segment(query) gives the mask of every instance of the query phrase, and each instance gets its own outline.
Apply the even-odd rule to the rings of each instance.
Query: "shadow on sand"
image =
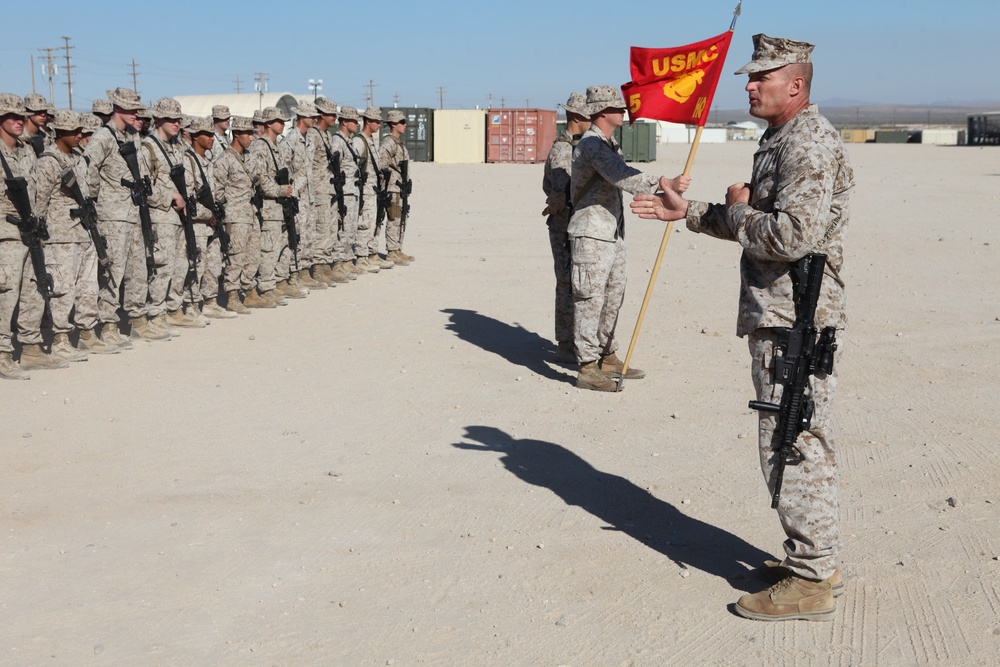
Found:
[[[449,316],[448,330],[453,331],[460,339],[503,358],[512,364],[522,366],[530,371],[548,379],[566,382],[575,382],[575,375],[562,372],[546,363],[545,358],[553,359],[556,347],[548,340],[516,323],[513,326],[471,310],[448,308],[441,311]]]
[[[549,489],[570,505],[578,506],[609,524],[608,530],[618,530],[666,556],[681,566],[700,570],[727,580],[734,588],[755,593],[763,587],[747,568],[755,568],[772,556],[731,533],[684,514],[671,504],[661,500],[624,478],[595,469],[583,459],[560,445],[539,440],[517,439],[494,427],[474,425],[466,427],[465,439],[473,441],[453,444],[459,449],[500,452],[502,462],[508,470],[527,483]]]

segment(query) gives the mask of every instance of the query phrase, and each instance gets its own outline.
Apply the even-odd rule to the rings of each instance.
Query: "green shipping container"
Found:
[[[657,127],[656,123],[638,122],[631,125],[627,124],[615,131],[615,138],[622,148],[626,162],[650,162],[655,161],[657,140],[656,133]]]
[[[410,159],[415,162],[433,162],[433,108],[399,108],[395,109],[402,112],[406,115],[407,123],[407,129],[404,137]],[[388,123],[383,122],[380,131],[380,137],[387,135],[389,131]],[[381,111],[384,119],[392,107],[382,107]]]

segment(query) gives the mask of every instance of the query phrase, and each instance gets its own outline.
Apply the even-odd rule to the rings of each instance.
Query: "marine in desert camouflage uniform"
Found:
[[[315,103],[320,115],[314,125],[307,132],[307,161],[309,172],[309,186],[312,199],[312,215],[317,233],[314,256],[313,277],[328,283],[345,283],[357,277],[335,253],[341,220],[336,200],[336,191],[332,181],[334,175],[330,169],[330,160],[333,154],[332,140],[329,130],[337,122],[337,107],[334,101],[319,97]]]
[[[227,309],[242,314],[248,313],[247,308],[275,308],[276,303],[260,296],[257,289],[257,275],[260,259],[260,229],[255,208],[251,202],[254,192],[254,185],[247,149],[254,139],[253,128],[249,117],[233,116],[231,125],[232,143],[220,157],[215,160],[213,173],[214,183],[213,191],[217,201],[225,206],[230,236],[230,262],[224,272],[224,286],[227,293]],[[240,291],[244,293],[244,301],[240,300]]]
[[[331,148],[334,155],[339,155],[341,169],[345,179],[343,190],[346,213],[343,215],[337,237],[337,242],[334,248],[334,270],[338,269],[338,261],[344,270],[360,275],[369,272],[378,272],[379,268],[373,265],[365,266],[354,262],[363,254],[367,259],[367,249],[358,250],[358,221],[360,188],[361,182],[359,159],[353,148],[351,137],[359,128],[360,116],[356,108],[349,106],[341,106],[338,116],[338,129],[331,141]]]
[[[99,230],[106,239],[115,287],[111,282],[99,277],[101,287],[98,317],[101,323],[101,337],[105,342],[117,345],[121,349],[132,349],[132,343],[119,332],[118,325],[119,290],[122,292],[122,304],[134,328],[147,335],[162,338],[162,334],[150,331],[146,317],[148,287],[146,261],[138,208],[133,202],[130,188],[123,181],[132,181],[133,177],[119,150],[120,145],[131,142],[140,150],[140,139],[136,131],[138,111],[144,107],[133,91],[125,87],[107,93],[114,107],[110,121],[94,133],[84,152],[88,164],[87,183],[91,196],[96,197]],[[148,176],[144,161],[139,158],[140,177]]]
[[[12,332],[15,308],[19,310],[18,327],[21,320],[40,323],[45,306],[44,299],[38,291],[27,248],[22,241],[18,226],[7,217],[17,218],[17,212],[9,195],[5,179],[9,177],[26,179],[29,200],[35,200],[33,168],[37,157],[30,145],[19,140],[23,132],[26,110],[20,97],[11,93],[0,93],[0,156],[2,163],[0,170],[0,377],[7,379],[28,379],[29,375],[13,358]],[[22,353],[22,365],[40,368],[59,368],[67,366],[64,361],[41,350],[41,334],[21,331],[18,337],[31,358],[26,364]]]
[[[390,269],[395,265],[391,261],[382,259],[378,254],[377,221],[379,186],[382,177],[375,143],[381,124],[381,110],[370,105],[361,115],[364,123],[360,132],[356,133],[352,139],[355,154],[359,157],[360,169],[363,175],[362,206],[359,212],[357,245],[358,265],[368,270],[373,266],[379,269]]]
[[[99,119],[101,125],[105,124],[110,120],[113,113],[113,105],[109,100],[101,98],[97,98],[92,101],[92,108],[91,113]]]
[[[546,198],[546,206],[542,213],[547,223],[556,279],[554,319],[557,348],[556,360],[566,362],[576,362],[573,320],[573,301],[571,271],[572,264],[569,238],[567,230],[572,211],[571,192],[572,157],[574,149],[591,124],[586,111],[586,99],[582,94],[573,92],[564,106],[567,118],[566,131],[554,143],[546,159],[542,188]]]
[[[295,115],[295,125],[278,143],[287,150],[289,167],[295,195],[299,203],[299,211],[296,217],[297,228],[299,233],[298,268],[298,283],[310,289],[326,289],[327,282],[313,278],[309,269],[316,263],[317,232],[309,183],[310,178],[307,147],[307,132],[316,122],[319,112],[314,104],[303,100],[292,110]]]
[[[626,287],[626,248],[622,190],[634,193],[650,193],[668,185],[681,190],[686,189],[690,179],[681,175],[670,181],[647,174],[626,165],[620,147],[613,137],[614,130],[623,124],[625,105],[617,88],[609,86],[593,86],[587,89],[587,112],[593,122],[573,152],[571,196],[573,211],[567,230],[571,243],[574,310],[574,340],[580,371],[577,380],[577,387],[612,392],[616,387],[615,376],[620,375],[623,365],[616,356],[615,330]],[[645,376],[639,369],[629,368],[625,377],[638,379]]]
[[[795,322],[790,265],[812,252],[828,256],[814,324],[819,328],[835,327],[839,342],[846,324],[843,267],[843,237],[850,218],[849,198],[855,184],[852,168],[838,132],[808,100],[812,79],[811,44],[755,34],[753,60],[736,74],[749,73],[750,115],[767,120],[769,125],[755,154],[750,184],[738,183],[729,188],[725,205],[684,200],[671,192],[658,199],[643,197],[632,206],[642,217],[685,218],[690,230],[738,243],[743,249],[737,335],[747,337],[751,358],[751,373],[758,400],[780,404],[783,386],[775,383],[774,362],[779,331]],[[835,448],[830,436],[830,411],[837,379],[835,373],[818,372],[809,379],[815,409],[809,429],[801,432],[795,445],[802,457],[786,467],[777,512],[786,537],[783,562],[765,562],[761,572],[784,577],[779,583],[760,593],[742,596],[735,606],[738,614],[758,620],[828,620],[835,614],[834,596],[843,585],[839,569],[839,478]],[[775,438],[776,415],[762,411],[759,416],[759,449],[761,468],[770,493],[774,491],[777,442]]]
[[[35,93],[25,95],[24,102],[27,113],[24,132],[21,139],[31,145],[36,155],[40,156],[44,150],[52,146],[54,139],[54,134],[49,124],[53,117],[55,110],[42,95]]]
[[[263,194],[261,242],[261,257],[259,271],[259,287],[264,297],[281,304],[287,298],[303,298],[308,294],[308,290],[289,284],[292,257],[283,223],[284,217],[281,199],[294,197],[294,186],[291,182],[291,172],[288,166],[289,158],[289,148],[277,144],[277,139],[283,134],[286,119],[279,109],[272,107],[262,109],[260,124],[264,127],[261,136],[254,140],[249,149],[251,169]],[[285,169],[288,183],[278,184],[278,173]]]
[[[184,313],[183,309],[185,285],[189,270],[184,231],[180,215],[186,210],[186,202],[171,177],[171,171],[179,166],[183,169],[183,155],[186,147],[180,139],[181,106],[175,99],[166,97],[156,100],[150,110],[154,120],[154,127],[143,141],[141,154],[150,173],[152,192],[148,198],[151,217],[156,241],[156,271],[149,279],[149,302],[148,315],[152,325],[158,330],[177,335],[173,327],[190,328],[203,328],[207,322],[195,312]]]
[[[402,182],[401,163],[410,159],[403,137],[406,131],[406,117],[400,110],[392,109],[387,113],[386,120],[390,130],[381,140],[379,147],[379,163],[383,169],[389,170],[386,188],[390,202],[387,212],[385,227],[386,259],[398,265],[406,266],[416,258],[401,251],[405,231],[402,226],[402,201],[401,190]]]
[[[185,302],[199,308],[203,316],[214,319],[229,319],[237,317],[236,313],[222,308],[218,302],[219,285],[223,270],[223,259],[220,240],[217,234],[218,225],[222,224],[216,217],[212,210],[202,202],[195,201],[191,214],[199,250],[199,257],[196,269],[198,280],[185,294]],[[211,117],[191,117],[188,129],[191,136],[192,146],[184,155],[186,185],[189,198],[197,198],[199,192],[206,187],[214,200],[214,166],[207,155],[215,141],[214,130]]]
[[[211,116],[213,120],[215,141],[212,150],[208,152],[208,158],[213,161],[222,155],[232,142],[229,134],[232,116],[229,107],[225,105],[216,105],[212,107],[212,112]]]
[[[86,353],[103,354],[118,353],[118,347],[102,342],[95,331],[98,325],[98,256],[90,235],[81,224],[81,209],[63,180],[64,174],[71,174],[85,199],[89,198],[86,181],[86,163],[76,150],[83,138],[83,118],[73,111],[59,109],[51,125],[57,139],[37,160],[34,173],[36,188],[36,214],[46,218],[49,238],[45,243],[46,266],[53,279],[53,295],[49,302],[53,334],[52,353],[69,361],[86,361]],[[80,350],[74,349],[69,337],[75,326],[80,332]]]

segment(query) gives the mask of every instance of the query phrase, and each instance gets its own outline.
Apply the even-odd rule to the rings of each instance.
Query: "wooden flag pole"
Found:
[[[652,293],[667,245],[674,226],[674,221],[669,221],[666,227],[651,274],[627,353],[623,362],[623,368],[616,384],[616,391],[620,392],[623,387],[625,374],[627,371]],[[696,153],[700,142],[703,126],[698,126],[685,166],[683,176],[689,176]]]

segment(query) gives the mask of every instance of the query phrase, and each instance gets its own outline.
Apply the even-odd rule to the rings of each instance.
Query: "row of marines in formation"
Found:
[[[411,187],[405,142],[406,118],[399,110],[388,111],[389,132],[378,142],[383,113],[371,107],[363,111],[322,98],[296,106],[294,127],[285,134],[286,117],[271,106],[248,117],[232,116],[226,106],[215,106],[210,117],[186,117],[176,99],[163,97],[147,108],[133,91],[120,87],[94,103],[91,115],[50,107],[41,95],[0,95],[0,378],[26,380],[30,369],[62,368],[91,354],[111,354],[134,347],[130,340],[167,341],[178,327],[205,327],[209,318],[234,318],[255,308],[273,308],[310,293],[414,260],[402,251]],[[50,352],[43,345],[42,321],[48,309],[53,337]],[[120,309],[128,316],[128,338],[120,329]],[[384,228],[386,255],[379,255],[379,230]],[[22,348],[19,362],[14,359],[14,333]],[[79,335],[76,346],[70,338],[75,328]]]

